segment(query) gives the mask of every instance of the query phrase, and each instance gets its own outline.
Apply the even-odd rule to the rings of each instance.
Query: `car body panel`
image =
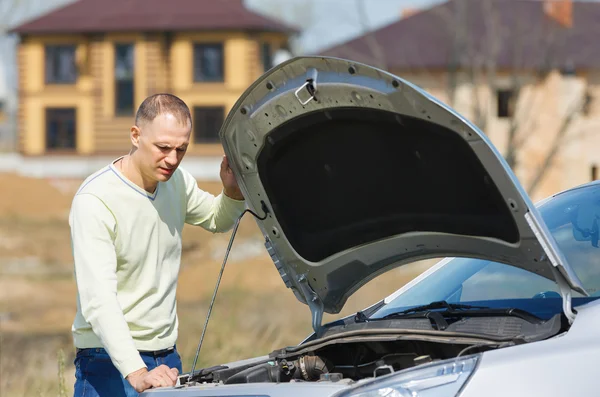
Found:
[[[478,367],[459,397],[486,396],[563,396],[582,396],[595,395],[600,385],[595,364],[600,353],[600,346],[597,333],[600,315],[600,301],[595,301],[576,308],[578,312],[577,318],[567,333],[547,340],[485,352],[482,356]]]
[[[146,391],[143,395],[161,397],[210,397],[225,396],[266,397],[303,397],[309,395],[317,395],[321,397],[329,397],[349,388],[348,382],[326,382],[314,383],[304,382],[302,383],[281,383],[277,384],[271,383],[242,384],[238,385],[216,385],[194,386],[182,388],[159,388]]]
[[[313,326],[318,323],[323,310],[335,312],[340,310],[349,295],[370,279],[396,266],[430,257],[447,256],[394,293],[364,310],[379,309],[446,266],[452,266],[452,256],[474,257],[511,264],[553,280],[560,286],[564,302],[572,290],[587,294],[576,274],[561,252],[540,215],[500,155],[483,134],[462,117],[412,84],[382,71],[345,60],[316,57],[291,60],[273,69],[251,86],[232,110],[221,132],[224,147],[251,210],[261,218],[257,223],[267,238],[267,248],[287,286],[293,289],[298,299],[308,304],[313,312]],[[269,141],[271,131],[293,119],[293,125],[304,115],[328,109],[330,118],[335,120],[334,110],[342,106],[356,110],[375,106],[400,115],[399,123],[410,118],[443,125],[446,130],[464,141],[485,172],[501,196],[511,218],[518,231],[519,240],[511,242],[497,238],[426,231],[411,231],[366,242],[315,261],[306,260],[296,249],[283,220],[288,215],[277,200],[281,198],[265,187],[260,162],[261,150],[275,143]],[[600,353],[596,332],[600,316],[600,301],[594,301],[577,307],[577,317],[557,335],[548,339],[512,345],[480,353],[477,367],[459,393],[461,397],[481,396],[593,395],[600,385],[593,362]],[[347,379],[340,381],[227,384],[217,383],[192,383],[179,387],[148,390],[142,396],[184,397],[221,396],[335,396],[357,385],[380,380],[372,378],[354,382]],[[302,96],[307,78],[317,82],[316,93],[320,102]],[[244,365],[264,363],[271,355],[224,364],[230,368],[238,368]],[[357,260],[362,261],[367,272],[357,271],[360,267],[347,264]],[[324,158],[317,153],[312,160],[323,162]],[[300,343],[315,340],[316,332]],[[339,293],[333,297],[328,291],[336,288]],[[322,208],[317,202],[312,205],[316,211]],[[437,194],[444,195],[446,191],[440,188]],[[298,216],[313,216],[300,211]]]
[[[266,238],[267,248],[286,286],[293,290],[297,298],[311,307],[315,331],[319,328],[323,312],[338,313],[349,296],[371,279],[403,264],[434,257],[461,256],[493,260],[524,268],[560,283],[566,297],[571,289],[586,294],[581,282],[560,252],[536,209],[499,152],[478,128],[447,106],[412,84],[382,70],[342,59],[318,57],[293,58],[273,68],[249,87],[229,113],[220,133],[224,148],[250,209],[263,219],[256,221]],[[436,202],[430,195],[436,191],[450,197],[447,203]],[[422,201],[436,208],[430,213],[416,210]],[[380,214],[379,219],[362,219],[363,212]],[[390,196],[413,207],[396,206]],[[361,192],[360,184],[367,184],[373,192]],[[360,158],[363,151],[375,157]],[[371,125],[378,127],[371,130],[359,128]],[[380,150],[381,159],[372,153]],[[401,147],[403,156],[395,154]]]
[[[578,316],[568,332],[546,340],[489,351],[482,354],[476,370],[458,395],[462,397],[469,397],[485,395],[491,397],[544,395],[545,396],[562,396],[569,395],[582,396],[593,395],[600,384],[593,364],[600,353],[600,345],[597,340],[597,331],[600,315],[600,300],[577,306]],[[298,383],[265,383],[230,385],[206,385],[181,388],[162,388],[148,390],[141,395],[147,396],[174,397],[231,396],[303,396],[310,395],[322,397],[334,396],[361,383],[302,382]],[[436,268],[447,265],[446,261],[436,264]]]

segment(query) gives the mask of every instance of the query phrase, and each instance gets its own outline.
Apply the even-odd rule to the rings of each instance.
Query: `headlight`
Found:
[[[474,371],[480,356],[471,356],[466,358],[456,358],[421,366],[384,376],[341,393],[338,397],[447,397],[454,396],[458,393]]]

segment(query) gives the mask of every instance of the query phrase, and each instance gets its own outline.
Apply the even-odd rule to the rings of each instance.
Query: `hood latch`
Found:
[[[317,77],[318,73],[316,69],[312,68],[308,70],[308,76],[305,83],[298,88],[295,92],[296,97],[302,106],[304,106],[314,99],[316,100],[315,96],[317,91]],[[305,88],[309,96],[308,99],[303,100],[300,95],[304,90]]]

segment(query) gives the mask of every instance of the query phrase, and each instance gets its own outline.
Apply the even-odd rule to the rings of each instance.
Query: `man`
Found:
[[[158,94],[148,98],[140,105],[130,135],[132,146],[130,153],[117,159],[85,180],[74,197],[69,219],[78,291],[77,312],[72,329],[77,353],[75,361],[76,371],[75,396],[133,396],[149,388],[175,385],[177,377],[181,370],[181,361],[175,346],[178,329],[176,310],[176,288],[181,256],[181,234],[184,223],[200,226],[212,232],[224,232],[230,229],[245,207],[244,199],[225,156],[221,164],[220,175],[223,185],[223,192],[216,197],[199,189],[192,175],[178,167],[186,152],[192,129],[190,111],[182,100],[170,94]]]

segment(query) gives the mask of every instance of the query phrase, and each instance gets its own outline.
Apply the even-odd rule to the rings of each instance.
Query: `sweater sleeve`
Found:
[[[146,367],[135,345],[117,298],[117,260],[114,242],[116,234],[116,221],[112,213],[99,198],[91,194],[79,193],[73,200],[69,219],[75,268],[75,274],[82,314],[107,351],[114,365],[124,377],[137,370]]]
[[[240,216],[245,209],[245,200],[235,200],[227,196],[222,192],[216,197],[209,193],[200,189],[192,175],[187,172],[183,171],[186,195],[185,199],[187,206],[185,222],[193,225],[200,226],[205,229],[214,233],[221,232],[225,232],[231,229],[235,223],[236,219]]]

